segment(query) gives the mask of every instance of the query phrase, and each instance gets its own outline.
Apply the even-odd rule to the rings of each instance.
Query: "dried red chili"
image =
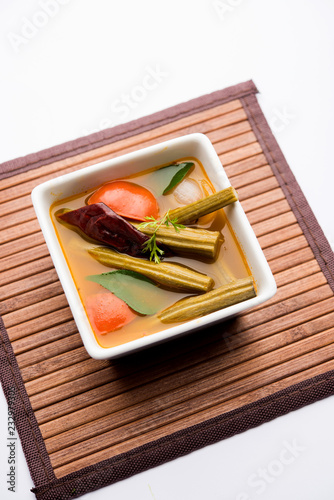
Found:
[[[87,205],[75,210],[55,214],[58,219],[78,228],[88,237],[112,247],[122,253],[137,257],[143,257],[148,258],[150,254],[143,252],[143,245],[149,238],[103,203],[95,203],[97,204]],[[166,253],[171,254],[163,245],[159,244],[159,247],[163,249]]]

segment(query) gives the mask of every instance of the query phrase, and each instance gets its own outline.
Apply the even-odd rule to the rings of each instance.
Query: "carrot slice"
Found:
[[[118,329],[125,325],[134,319],[136,315],[126,303],[115,295],[110,292],[103,292],[89,296],[86,300],[86,311],[92,326],[95,333],[103,335]]]
[[[134,183],[126,181],[114,181],[101,186],[89,199],[87,204],[92,204],[102,202],[104,203],[118,214],[127,218],[144,221],[146,217],[151,216],[157,219],[159,216],[159,209],[157,201],[152,193],[144,187]]]

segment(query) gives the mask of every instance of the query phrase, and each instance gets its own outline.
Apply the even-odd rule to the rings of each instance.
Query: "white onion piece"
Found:
[[[182,205],[186,205],[198,201],[204,197],[203,191],[197,181],[191,178],[186,178],[179,184],[175,188],[173,192],[175,199]]]

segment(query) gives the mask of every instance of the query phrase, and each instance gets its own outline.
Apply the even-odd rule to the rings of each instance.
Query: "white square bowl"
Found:
[[[174,139],[87,167],[72,173],[57,177],[35,187],[32,193],[32,201],[47,245],[85,347],[90,356],[96,359],[109,359],[118,357],[170,339],[190,331],[197,330],[232,317],[267,300],[276,293],[276,283],[265,257],[239,201],[223,208],[235,235],[245,255],[257,288],[257,293],[255,297],[204,316],[118,346],[107,348],[101,347],[96,340],[58,240],[50,215],[50,207],[54,202],[80,193],[117,178],[123,178],[132,174],[187,157],[194,157],[202,163],[209,178],[217,191],[226,188],[231,185],[211,142],[204,134],[196,133]]]

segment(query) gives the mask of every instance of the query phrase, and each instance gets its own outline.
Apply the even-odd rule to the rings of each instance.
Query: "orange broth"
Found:
[[[58,221],[54,214],[61,208],[77,209],[85,205],[88,197],[101,186],[97,186],[93,189],[60,201],[53,204],[51,208],[51,216],[56,232],[59,241],[84,307],[87,296],[98,293],[111,293],[100,285],[85,278],[90,275],[111,272],[113,268],[104,266],[88,254],[87,250],[93,247],[94,243],[88,241],[83,238],[75,231],[70,229]],[[223,241],[218,252],[217,258],[212,262],[200,258],[175,256],[166,258],[164,262],[173,262],[182,264],[214,278],[216,288],[235,279],[248,277],[251,273],[244,255],[223,210],[220,210],[214,214],[204,217],[197,222],[196,227],[220,231],[223,237]],[[156,316],[144,316],[137,314],[134,320],[121,328],[103,335],[95,332],[95,336],[99,344],[105,348],[116,346],[166,329],[179,323],[164,324],[159,321]],[[153,169],[147,170],[131,176],[117,179],[130,181],[138,184],[150,190],[158,201],[160,217],[169,210],[181,206],[174,197],[173,190],[166,195],[159,194],[165,186],[157,186],[153,173],[165,165],[161,165]],[[186,178],[196,180],[203,188],[204,195],[213,194],[215,190],[202,165],[196,158],[182,158],[177,162],[191,161],[196,164]],[[163,294],[166,308],[189,294],[166,290],[159,287],[159,293]],[[95,246],[102,246],[98,242]]]

